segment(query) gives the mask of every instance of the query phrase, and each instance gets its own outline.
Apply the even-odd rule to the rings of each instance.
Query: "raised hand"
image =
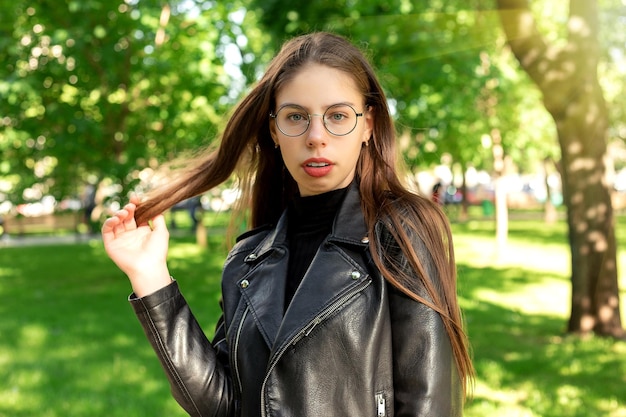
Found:
[[[137,200],[133,198],[130,203],[125,206],[104,222],[102,229],[102,236],[105,249],[108,255],[121,270],[128,276],[136,296],[143,297],[169,284],[171,280],[166,261],[168,249],[169,235],[163,215],[159,215],[152,219],[151,224],[137,224],[134,218]]]

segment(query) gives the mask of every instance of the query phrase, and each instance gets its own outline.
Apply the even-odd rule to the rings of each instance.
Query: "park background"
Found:
[[[102,218],[128,199],[128,192],[145,190],[160,179],[159,167],[199,147],[213,146],[231,108],[257,78],[285,38],[313,30],[330,30],[348,36],[368,52],[380,75],[397,122],[400,156],[406,166],[406,179],[417,191],[430,197],[433,184],[442,182],[446,191],[445,208],[452,222],[459,269],[459,294],[478,371],[474,396],[467,404],[466,416],[626,416],[626,346],[620,302],[624,300],[626,159],[626,4],[625,0],[532,1],[321,1],[302,4],[277,0],[201,1],[22,1],[0,3],[0,222],[0,416],[183,416],[169,395],[166,381],[126,301],[130,285],[106,257],[95,233]],[[227,248],[225,237],[229,206],[237,195],[235,179],[202,197],[196,228],[184,210],[168,213],[168,221],[177,220],[172,239],[170,266],[209,336],[219,313],[219,274]]]

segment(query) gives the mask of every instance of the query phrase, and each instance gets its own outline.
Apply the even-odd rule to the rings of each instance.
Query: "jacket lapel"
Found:
[[[350,187],[334,221],[331,233],[316,254],[298,289],[294,295],[288,310],[284,312],[284,296],[288,263],[287,216],[284,212],[277,225],[243,261],[252,265],[251,274],[245,278],[247,287],[242,291],[256,323],[268,346],[274,351],[294,337],[335,301],[352,288],[359,285],[367,276],[367,270],[357,258],[363,258],[355,254],[367,250],[366,228],[360,205],[358,186],[354,182]]]
[[[286,312],[273,345],[274,352],[302,332],[306,332],[308,326],[315,322],[316,318],[332,305],[352,288],[357,287],[367,276],[367,270],[363,266],[361,252],[367,249],[366,228],[360,205],[358,186],[354,182],[350,187],[334,221],[331,233],[318,250],[302,280]]]
[[[252,265],[252,272],[241,281],[247,281],[247,287],[241,292],[246,300],[256,323],[269,349],[273,344],[283,318],[285,287],[288,262],[288,250],[286,240],[286,217],[283,213],[276,227],[243,261]]]

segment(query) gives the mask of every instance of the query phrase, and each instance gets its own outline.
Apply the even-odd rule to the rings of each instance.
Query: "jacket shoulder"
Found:
[[[420,219],[418,215],[419,209],[412,200],[413,198],[422,198],[413,194],[412,199],[394,197],[388,194],[385,205],[386,209],[381,212],[374,227],[377,236],[380,242],[390,244],[393,240],[392,234],[398,227],[402,228],[405,232],[410,232],[413,226],[419,223]],[[396,220],[394,222],[394,216]]]
[[[424,239],[430,234],[424,229],[434,227],[433,223],[428,225],[428,220],[420,210],[420,203],[415,204],[414,200],[396,199],[389,202],[391,207],[380,216],[374,227],[374,232],[379,256],[390,270],[413,279],[404,280],[403,284],[413,292],[427,299],[431,298],[426,293],[423,281],[429,280],[439,286],[438,282],[440,278],[436,268],[432,254]],[[400,241],[405,237],[404,244]]]
[[[247,239],[259,234],[263,234],[263,235],[267,234],[262,232],[267,232],[273,228],[274,227],[270,224],[267,224],[260,226],[247,231],[243,233],[236,238],[236,243],[240,243],[239,242]]]
[[[226,260],[227,263],[239,254],[250,250],[256,247],[267,235],[273,228],[269,223],[250,230],[243,233],[236,238],[235,244],[230,250]]]

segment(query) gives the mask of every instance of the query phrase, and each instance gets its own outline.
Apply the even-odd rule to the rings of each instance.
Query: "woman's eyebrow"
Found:
[[[287,102],[278,106],[278,108],[289,107],[300,107],[308,111],[310,109],[306,106],[301,104],[289,102]],[[355,104],[349,101],[340,101],[342,102],[337,102],[322,106],[322,108],[327,109],[330,107],[338,105],[348,105],[353,107],[356,105]]]

